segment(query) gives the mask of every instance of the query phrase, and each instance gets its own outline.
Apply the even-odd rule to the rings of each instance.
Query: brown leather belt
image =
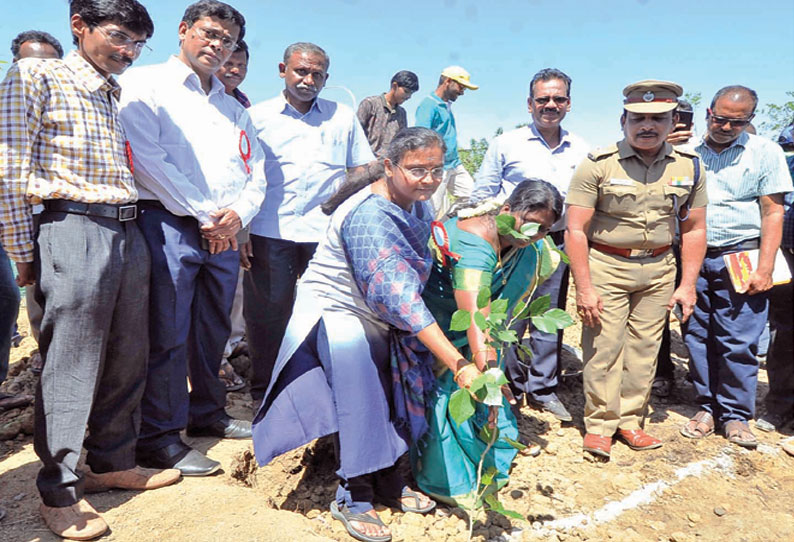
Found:
[[[666,246],[653,249],[633,249],[619,248],[594,242],[590,242],[590,247],[594,248],[602,252],[620,256],[626,258],[634,259],[638,258],[655,257],[667,251],[671,248],[671,244]]]

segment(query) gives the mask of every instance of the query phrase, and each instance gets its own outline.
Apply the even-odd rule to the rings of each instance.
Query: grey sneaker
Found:
[[[554,395],[552,395],[550,400],[541,402],[527,397],[527,403],[530,405],[543,411],[549,412],[562,422],[570,422],[573,420],[572,416],[560,400]]]
[[[781,429],[791,421],[791,417],[787,417],[777,414],[767,413],[756,420],[755,427],[760,430],[766,432],[773,432]]]

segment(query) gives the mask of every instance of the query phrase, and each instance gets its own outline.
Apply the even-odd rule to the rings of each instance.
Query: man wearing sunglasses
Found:
[[[141,194],[139,222],[151,253],[150,353],[137,457],[141,466],[179,469],[185,476],[204,476],[217,472],[220,464],[182,442],[179,432],[186,427],[188,436],[210,436],[220,438],[250,438],[250,422],[233,419],[225,412],[226,390],[218,375],[224,347],[230,333],[230,314],[240,266],[236,234],[256,215],[264,197],[263,153],[256,140],[255,129],[246,110],[215,75],[236,49],[245,29],[245,18],[233,7],[215,0],[202,0],[187,7],[178,28],[179,52],[164,63],[135,69],[120,79],[124,90],[120,115],[135,155],[135,180]],[[190,392],[185,383],[190,376]]]
[[[480,201],[490,197],[506,198],[521,181],[530,178],[538,178],[551,182],[565,198],[574,169],[587,156],[588,146],[584,140],[562,128],[561,123],[571,108],[571,78],[559,69],[547,68],[535,73],[529,85],[528,110],[533,120],[530,124],[500,135],[491,143],[476,178],[471,200]],[[517,400],[526,395],[527,402],[551,413],[559,420],[568,422],[573,419],[556,394],[560,350],[562,343],[562,332],[555,334],[546,333],[533,328],[530,335],[531,360],[520,360],[517,349],[511,349],[506,356],[506,372]],[[565,308],[569,270],[564,261],[560,263],[553,275],[540,285],[532,299],[550,295],[551,308]],[[550,238],[562,249],[565,221],[564,215],[552,227]],[[527,319],[516,323],[514,328],[521,338],[526,331]]]
[[[122,72],[137,58],[142,44],[153,35],[153,23],[145,8],[134,0],[71,0],[70,23],[76,49],[63,59],[23,59],[11,66],[0,88],[0,107],[3,112],[0,130],[0,166],[2,245],[17,263],[19,287],[36,283],[36,296],[44,308],[39,347],[47,360],[36,392],[34,448],[42,463],[36,482],[42,499],[40,512],[49,529],[64,538],[87,539],[102,535],[109,527],[82,494],[116,488],[147,490],[176,482],[180,472],[143,469],[134,466],[140,401],[146,374],[149,253],[135,219],[137,194],[131,171],[133,166],[125,144],[127,138],[117,116],[118,85],[112,76]],[[43,203],[39,234],[34,237],[30,204]],[[87,451],[85,472],[77,468],[83,446]]]
[[[781,242],[783,214],[783,195],[793,189],[783,151],[772,141],[747,133],[746,129],[753,118],[758,102],[757,94],[749,88],[736,85],[723,88],[716,93],[707,112],[707,133],[703,142],[696,147],[708,172],[707,253],[697,281],[697,305],[688,326],[685,341],[690,353],[690,367],[699,411],[680,431],[688,438],[703,438],[720,426],[729,442],[748,448],[756,448],[758,443],[748,424],[755,411],[758,365],[757,354],[759,341],[768,317],[768,291],[771,287],[775,254]],[[760,250],[757,263],[749,277],[746,290],[736,291],[729,280],[723,255],[756,249]]]

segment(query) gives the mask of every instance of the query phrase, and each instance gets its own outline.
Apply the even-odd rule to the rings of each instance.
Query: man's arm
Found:
[[[758,267],[748,278],[748,286],[745,293],[751,295],[763,292],[770,289],[773,285],[772,278],[775,256],[780,244],[782,236],[783,213],[783,194],[772,194],[759,197],[761,209],[761,236]]]
[[[689,211],[688,219],[679,223],[681,235],[681,281],[679,286],[674,292],[668,304],[668,308],[672,310],[675,304],[681,304],[683,315],[683,321],[687,320],[692,313],[696,302],[696,283],[706,251],[706,207],[698,207]]]
[[[589,245],[587,235],[595,209],[576,205],[567,205],[567,212],[568,221],[565,236],[565,251],[570,260],[570,268],[573,275],[576,287],[576,297],[577,311],[585,326],[594,327],[600,322],[600,314],[603,309],[603,302],[592,285],[589,267]]]
[[[365,98],[359,105],[357,112],[357,117],[367,138],[369,137],[370,120],[372,116],[372,109],[371,105],[370,100]]]
[[[496,197],[499,193],[501,189],[503,180],[504,159],[503,154],[500,149],[499,139],[497,138],[490,144],[479,169],[476,176],[474,186],[470,198],[470,202],[478,202],[490,198]]]

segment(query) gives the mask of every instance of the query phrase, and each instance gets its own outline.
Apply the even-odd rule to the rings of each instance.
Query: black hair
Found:
[[[533,97],[534,86],[536,82],[541,81],[562,80],[566,86],[566,96],[570,98],[571,85],[572,81],[570,77],[560,70],[553,68],[545,68],[536,73],[531,80],[529,87],[529,98]]]
[[[505,203],[509,205],[511,212],[522,212],[544,210],[551,210],[555,216],[555,221],[561,217],[563,210],[563,199],[559,192],[553,185],[546,181],[536,178],[530,178],[519,183],[507,199]]]
[[[20,49],[23,43],[28,42],[45,43],[53,47],[56,51],[59,59],[63,57],[63,49],[59,41],[49,33],[43,31],[33,30],[29,30],[20,33],[12,40],[11,47],[12,56],[14,60],[18,60]]]
[[[115,23],[137,34],[144,34],[148,40],[154,33],[154,24],[145,7],[135,0],[70,0],[70,17],[78,14],[92,32],[99,24],[106,21]],[[78,45],[77,37],[73,36],[73,45]]]
[[[243,15],[233,7],[225,3],[215,0],[200,0],[187,7],[180,22],[185,22],[190,28],[199,19],[205,17],[212,17],[224,21],[230,21],[234,24],[239,27],[239,31],[238,42],[244,38],[245,32],[245,19]]]
[[[330,66],[330,59],[326,51],[316,44],[308,42],[296,42],[287,47],[284,52],[283,63],[288,64],[290,58],[296,53],[301,53],[318,55],[323,57],[325,61],[325,69],[328,70]]]
[[[693,112],[694,110],[692,104],[688,101],[684,99],[679,98],[677,107],[675,111],[688,112]]]
[[[713,111],[714,108],[718,99],[729,94],[733,94],[733,99],[735,100],[743,95],[749,97],[753,103],[752,113],[754,113],[758,104],[758,96],[755,91],[747,87],[740,85],[732,85],[721,88],[714,96],[709,107]]]
[[[386,156],[392,164],[397,165],[407,152],[419,149],[437,147],[441,149],[443,155],[446,151],[446,146],[443,140],[437,132],[423,127],[411,127],[401,129],[393,138],[386,152]],[[343,202],[363,188],[383,177],[384,173],[384,160],[377,160],[367,164],[366,169],[362,174],[356,177],[348,177],[331,197],[320,206],[325,215],[331,215]]]
[[[392,78],[389,85],[396,83],[400,87],[412,92],[417,92],[419,89],[419,84],[417,75],[414,72],[403,70],[396,73]]]
[[[238,52],[244,52],[246,57],[246,63],[249,61],[250,57],[249,48],[247,44],[244,40],[240,39],[238,42],[238,47],[235,51],[235,53]]]

